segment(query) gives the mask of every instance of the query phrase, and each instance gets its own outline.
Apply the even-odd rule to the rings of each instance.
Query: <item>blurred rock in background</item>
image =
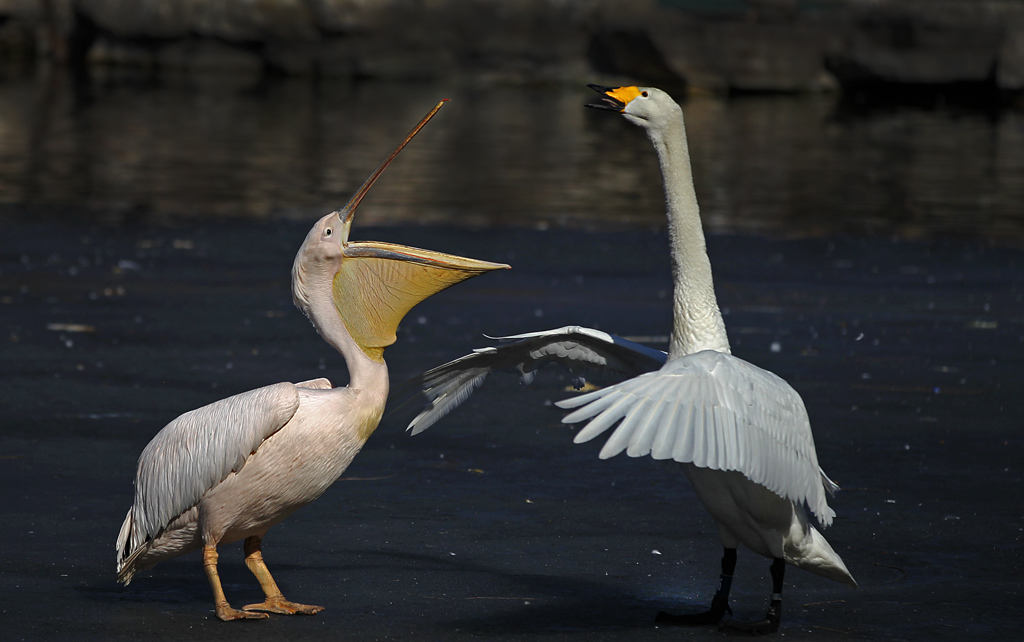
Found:
[[[268,72],[315,77],[429,79],[464,74],[505,81],[577,82],[595,78],[691,87],[714,91],[767,92],[806,92],[848,87],[861,91],[881,87],[959,87],[1016,93],[1024,89],[1024,2],[1009,0],[455,0],[0,0],[0,56],[7,61],[48,59],[82,68],[116,65],[165,70],[262,74]]]

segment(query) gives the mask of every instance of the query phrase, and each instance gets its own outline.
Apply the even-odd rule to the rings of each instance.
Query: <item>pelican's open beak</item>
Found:
[[[584,106],[593,108],[614,111],[619,113],[623,112],[627,104],[641,94],[640,90],[637,86],[619,87],[615,88],[611,87],[607,87],[595,84],[588,84],[588,87],[602,95],[602,102],[598,103],[589,103]]]
[[[337,213],[342,223],[342,244],[347,243],[355,211],[372,186],[384,171],[405,147],[434,116],[449,99],[443,99],[435,105],[380,164],[359,188],[342,210]]]
[[[383,349],[396,341],[396,331],[401,320],[416,304],[452,285],[489,271],[511,268],[506,264],[488,262],[438,252],[382,242],[350,242],[344,251],[345,257],[333,281],[333,295],[336,307],[352,337],[367,356],[375,360],[382,360]]]
[[[350,334],[366,355],[381,362],[384,348],[395,342],[398,324],[411,308],[428,297],[452,285],[491,270],[510,269],[510,265],[476,260],[448,254],[382,242],[349,242],[348,238],[355,210],[372,185],[405,146],[445,103],[443,99],[427,114],[377,168],[338,214],[342,223],[342,237],[343,257],[340,268],[333,278],[333,297],[336,308]]]

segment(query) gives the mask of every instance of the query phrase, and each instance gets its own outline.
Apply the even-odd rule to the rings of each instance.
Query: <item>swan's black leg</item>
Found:
[[[723,622],[721,628],[755,634],[775,633],[778,629],[781,621],[781,607],[783,583],[786,565],[783,558],[775,558],[770,568],[771,575],[773,582],[773,589],[768,610],[764,619],[752,622]]]
[[[727,612],[731,614],[732,610],[728,605],[728,598],[737,559],[737,550],[733,548],[725,548],[721,562],[722,570],[720,587],[713,598],[711,608],[704,612],[693,614],[676,615],[660,611],[656,617],[656,623],[670,625],[693,626],[715,624],[719,623]]]

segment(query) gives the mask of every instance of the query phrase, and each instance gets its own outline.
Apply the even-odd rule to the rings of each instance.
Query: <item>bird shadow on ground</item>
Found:
[[[337,564],[275,564],[273,569],[286,596],[295,591],[315,595],[318,603],[355,612],[379,610],[383,604],[393,603],[394,607],[388,609],[412,619],[418,607],[427,607],[432,614],[431,627],[441,634],[469,634],[489,638],[550,633],[654,629],[657,611],[694,612],[704,610],[706,605],[643,596],[630,591],[626,583],[617,584],[617,576],[601,581],[555,573],[519,572],[442,553],[424,554],[395,550],[351,549],[335,551],[332,557],[344,562]],[[169,561],[125,587],[111,581],[76,587],[75,591],[85,599],[110,605],[132,603],[165,612],[194,611],[206,613],[212,605],[212,596],[197,559],[192,556]],[[258,601],[262,596],[258,585],[243,564],[222,564],[219,570],[230,602],[240,604]]]
[[[201,562],[196,553],[190,553],[178,559],[165,561],[156,570],[144,570],[127,587],[113,581],[99,581],[74,588],[76,592],[87,599],[106,603],[123,602],[165,604],[212,604],[212,595],[209,583],[204,574]],[[217,568],[229,601],[241,602],[245,600],[252,602],[261,600],[263,596],[257,581],[243,563],[222,563]],[[295,564],[275,564],[273,570],[282,575],[307,569],[309,565]]]
[[[704,610],[701,606],[643,597],[631,592],[611,581],[603,582],[556,574],[520,573],[461,559],[392,551],[376,552],[408,568],[420,570],[433,569],[447,574],[487,576],[485,585],[499,587],[500,595],[454,597],[452,601],[463,601],[468,606],[452,608],[446,622],[442,611],[435,624],[438,628],[474,634],[487,638],[498,636],[527,635],[547,632],[590,631],[652,628],[657,611],[667,609],[689,611]],[[472,606],[474,602],[501,603],[500,613],[491,607]],[[464,594],[468,583],[451,587],[454,596],[461,589]],[[468,615],[467,612],[483,613],[487,615]]]
[[[194,578],[183,577],[177,578],[158,578],[158,581],[146,581],[125,587],[112,584],[96,585],[77,587],[76,591],[84,597],[101,602],[125,602],[148,603],[182,604],[211,602],[212,598],[208,584],[204,579],[201,572]]]

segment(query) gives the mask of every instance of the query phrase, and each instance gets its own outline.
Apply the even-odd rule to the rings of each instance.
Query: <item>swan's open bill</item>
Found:
[[[835,516],[825,497],[838,488],[819,467],[808,417],[801,396],[781,378],[732,355],[722,315],[719,310],[693,183],[682,110],[663,90],[641,87],[609,88],[590,85],[601,94],[601,102],[589,106],[617,112],[645,129],[658,155],[664,181],[672,256],[674,320],[668,353],[659,355],[606,334],[577,326],[510,337],[514,342],[482,350],[429,371],[418,380],[431,404],[409,425],[413,432],[421,431],[463,402],[493,369],[517,369],[526,374],[549,359],[565,364],[614,367],[631,378],[611,386],[559,402],[557,406],[574,410],[562,420],[567,423],[588,422],[574,437],[577,444],[613,430],[599,454],[604,459],[625,451],[631,457],[652,456],[687,476],[718,527],[723,548],[722,581],[709,610],[695,615],[659,615],[659,622],[690,625],[719,623],[729,611],[729,594],[739,543],[772,560],[773,591],[765,620],[729,626],[755,632],[777,631],[781,617],[782,580],[787,563],[836,581],[857,586],[845,565],[812,522],[828,527]]]
[[[366,181],[342,210],[326,215],[313,226],[296,255],[292,271],[293,299],[326,342],[341,353],[351,374],[349,386],[335,388],[324,378],[298,383],[281,383],[238,394],[178,416],[158,433],[140,455],[135,482],[135,497],[116,542],[118,579],[127,585],[136,573],[171,557],[202,548],[204,569],[213,591],[216,615],[223,620],[266,618],[268,613],[315,614],[324,608],[286,601],[263,561],[261,545],[267,531],[294,511],[318,498],[345,470],[379,423],[389,391],[388,370],[383,358],[384,348],[394,342],[398,323],[414,305],[449,286],[504,265],[387,243],[348,241],[353,217],[358,204],[398,153],[441,107],[439,102]],[[266,601],[236,610],[227,602],[217,569],[217,545],[244,540],[245,563],[262,586]]]

